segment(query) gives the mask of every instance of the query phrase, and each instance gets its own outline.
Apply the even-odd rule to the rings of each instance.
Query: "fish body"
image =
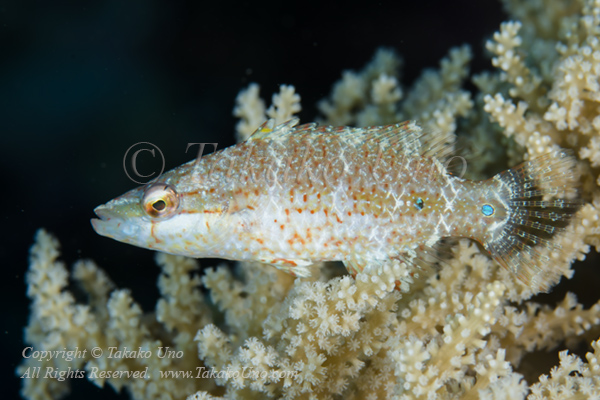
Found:
[[[574,212],[574,206],[564,198],[573,188],[572,159],[561,151],[529,162],[484,181],[471,181],[449,174],[442,161],[451,146],[432,135],[426,135],[416,123],[408,122],[382,127],[355,128],[343,127],[321,127],[311,124],[295,127],[297,119],[278,126],[265,124],[247,141],[185,164],[164,174],[158,182],[131,191],[94,210],[100,218],[91,222],[99,234],[141,247],[197,258],[207,257],[264,262],[300,276],[309,275],[309,265],[322,261],[342,260],[352,274],[394,258],[412,262],[444,237],[467,237],[477,240],[503,265],[527,280],[536,272],[537,246],[549,246],[548,236]],[[522,258],[529,259],[523,267]]]

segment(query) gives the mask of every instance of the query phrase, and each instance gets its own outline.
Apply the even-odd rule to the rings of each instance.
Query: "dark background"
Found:
[[[29,303],[24,282],[29,247],[36,229],[43,227],[56,235],[62,244],[63,260],[70,266],[78,258],[91,258],[104,268],[119,287],[129,288],[145,310],[152,310],[157,297],[156,280],[159,270],[154,266],[153,253],[95,235],[90,225],[94,207],[134,187],[122,169],[122,157],[129,146],[140,141],[152,142],[164,152],[167,170],[191,159],[196,153],[184,153],[188,142],[219,142],[219,149],[233,144],[235,122],[232,111],[237,93],[252,81],[261,84],[261,95],[268,103],[280,84],[294,84],[303,101],[302,122],[310,122],[317,114],[315,102],[327,96],[344,69],[360,69],[381,45],[393,48],[404,58],[401,82],[409,86],[425,67],[436,67],[451,47],[469,43],[475,55],[472,70],[492,69],[482,49],[484,43],[506,18],[498,2],[473,0],[322,3],[314,1],[290,2],[121,1],[73,1],[0,1],[0,167],[3,174],[0,237],[2,327],[1,382],[10,383],[3,387],[2,398],[17,398],[19,382],[13,371],[21,359],[23,329],[27,321]],[[86,380],[76,380],[72,397],[118,397],[111,388],[98,389]]]

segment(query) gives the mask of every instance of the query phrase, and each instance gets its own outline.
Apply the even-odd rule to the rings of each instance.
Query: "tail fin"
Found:
[[[549,290],[547,279],[542,279],[543,268],[550,263],[549,252],[561,247],[551,239],[567,226],[572,216],[579,207],[577,188],[578,176],[575,169],[575,158],[562,151],[555,151],[496,175],[493,179],[497,183],[500,197],[505,203],[507,215],[497,232],[489,237],[483,245],[501,265],[514,273],[525,283],[541,290]]]

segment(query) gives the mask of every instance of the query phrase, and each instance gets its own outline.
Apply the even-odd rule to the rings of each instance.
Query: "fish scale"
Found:
[[[449,174],[442,162],[453,146],[434,133],[424,133],[415,121],[386,126],[361,128],[319,126],[312,124],[297,126],[297,119],[278,126],[268,120],[247,141],[192,161],[166,173],[157,182],[133,190],[97,208],[92,224],[99,234],[142,247],[198,258],[209,257],[264,262],[302,277],[310,274],[310,265],[322,261],[342,260],[352,274],[396,258],[419,266],[420,255],[444,237],[466,237],[479,241],[497,261],[527,282],[540,271],[540,246],[552,246],[546,234],[560,228],[576,210],[577,202],[572,200],[576,181],[571,157],[560,151],[529,162],[484,181],[470,181]]]

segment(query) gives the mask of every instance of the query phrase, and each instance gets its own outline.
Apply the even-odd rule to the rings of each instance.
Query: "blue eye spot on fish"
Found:
[[[421,198],[417,198],[415,202],[415,205],[419,210],[423,209],[424,205],[423,200]]]
[[[491,205],[487,204],[484,204],[481,209],[482,213],[486,216],[490,216],[494,214],[494,209]]]
[[[434,253],[433,246],[446,237],[466,237],[478,241],[497,262],[527,284],[535,285],[549,261],[542,250],[557,248],[551,237],[565,227],[578,207],[574,158],[559,150],[526,162],[484,181],[473,181],[450,175],[444,164],[454,146],[434,132],[424,132],[417,123],[409,121],[392,125],[361,128],[301,125],[294,119],[277,126],[270,119],[246,141],[191,161],[162,175],[161,182],[132,190],[95,209],[98,218],[90,221],[97,233],[129,244],[178,255],[200,258],[210,257],[244,261],[258,261],[275,266],[296,276],[308,276],[311,272],[310,265],[322,261],[342,261],[351,274],[398,258],[416,269],[431,265],[424,253]],[[427,212],[412,212],[424,208],[426,202]]]

